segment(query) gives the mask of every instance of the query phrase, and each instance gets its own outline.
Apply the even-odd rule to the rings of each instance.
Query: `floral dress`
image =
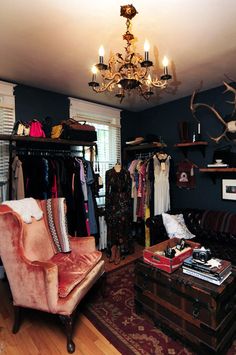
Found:
[[[131,233],[132,215],[131,190],[131,179],[129,171],[123,168],[118,172],[113,168],[106,172],[106,193],[105,208],[105,212],[107,227],[107,236],[108,244],[111,246],[120,242],[121,238],[126,246],[129,237]]]

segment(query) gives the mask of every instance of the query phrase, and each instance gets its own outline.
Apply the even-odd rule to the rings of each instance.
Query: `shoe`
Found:
[[[116,257],[117,250],[117,246],[115,245],[114,244],[111,248],[111,255],[109,261],[111,263],[115,261]]]

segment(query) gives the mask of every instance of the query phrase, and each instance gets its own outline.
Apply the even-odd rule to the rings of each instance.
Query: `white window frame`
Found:
[[[12,132],[15,122],[15,104],[14,87],[17,85],[8,82],[0,81],[0,133],[8,135],[12,134]],[[9,141],[0,141],[0,200],[1,202],[8,198],[7,196],[9,177]]]
[[[98,160],[100,168],[100,174],[102,177],[104,185],[103,189],[100,190],[100,195],[103,196],[105,195],[105,171],[113,167],[117,162],[121,162],[121,155],[120,118],[120,114],[121,110],[103,105],[90,102],[70,97],[70,117],[76,120],[83,120],[94,125],[98,132],[98,139],[97,143],[98,149]],[[106,130],[108,130],[108,139],[106,145],[99,138],[99,128],[103,131],[104,135]],[[103,152],[99,154],[99,151],[103,150],[108,147],[109,154],[103,154]],[[100,198],[98,201],[98,204],[104,204],[104,199]]]

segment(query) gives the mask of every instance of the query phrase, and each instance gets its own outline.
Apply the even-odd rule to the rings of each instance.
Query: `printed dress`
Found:
[[[120,239],[122,239],[125,245],[131,232],[132,215],[131,192],[131,179],[129,171],[123,168],[121,168],[120,172],[116,172],[114,167],[106,172],[106,193],[105,212],[107,227],[107,236],[108,244],[111,246],[119,242]]]

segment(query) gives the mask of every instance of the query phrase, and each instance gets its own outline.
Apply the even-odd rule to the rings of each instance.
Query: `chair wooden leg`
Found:
[[[72,315],[70,316],[59,315],[59,317],[64,326],[65,326],[67,339],[67,349],[68,353],[73,353],[75,350],[75,345],[73,341],[72,340],[73,323],[73,319]]]
[[[16,334],[19,330],[21,321],[21,307],[17,306],[13,306],[14,308],[14,322],[12,330],[12,333]]]

